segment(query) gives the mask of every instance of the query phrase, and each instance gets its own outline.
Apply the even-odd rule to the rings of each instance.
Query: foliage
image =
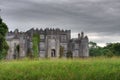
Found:
[[[100,56],[113,57],[114,55],[112,51],[110,51],[112,50],[106,47],[102,47],[96,46],[98,45],[94,42],[92,42],[88,43],[92,46],[89,46],[90,57],[91,56]]]
[[[28,50],[28,51],[26,56],[32,59],[33,57],[33,55],[29,47]]]
[[[73,55],[72,51],[68,51],[66,54],[67,58],[72,58],[73,56],[71,55]]]
[[[70,60],[63,59],[57,60],[59,59],[52,59],[34,60],[29,60],[11,61],[1,61],[0,64],[0,79],[3,80],[120,80],[120,58],[116,58],[112,57],[114,58],[98,58],[80,59],[73,59],[75,60],[68,59]]]
[[[105,49],[108,49],[113,53],[115,54],[113,55],[120,56],[120,43],[107,43],[107,47],[106,45]]]
[[[102,56],[111,57],[116,56],[120,56],[120,43],[106,43],[108,44],[104,47],[102,47],[96,46],[98,45],[94,42],[90,42],[89,44],[89,48],[90,56]]]
[[[33,45],[33,49],[34,57],[39,57],[39,45],[40,39],[39,34],[35,33],[34,35],[33,33],[32,41]]]
[[[6,33],[8,32],[8,28],[6,24],[3,22],[2,21],[1,17],[0,20],[0,59],[5,58],[7,54],[7,50],[8,52],[9,47],[5,39]]]
[[[62,46],[60,46],[60,58],[64,56],[64,47]]]
[[[97,48],[97,46],[98,48],[97,43],[90,41],[89,43],[89,47],[92,48]]]
[[[107,57],[111,57],[110,58],[114,56],[114,54],[109,50],[105,52],[108,52],[104,55]]]
[[[98,44],[94,42],[89,42],[89,50],[90,56],[100,56],[104,54],[102,48],[96,45]]]

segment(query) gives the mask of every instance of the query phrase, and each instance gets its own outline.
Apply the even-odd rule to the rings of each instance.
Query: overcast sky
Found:
[[[106,44],[104,43],[115,42],[120,42],[120,0],[0,0],[0,9],[2,9],[0,13],[4,21],[8,25],[9,29],[9,30],[13,30],[16,28],[20,29],[21,31],[25,31],[33,27],[36,28],[44,28],[48,27],[53,28],[67,29],[71,29],[72,33],[72,37],[77,37],[77,33],[84,31],[87,36],[89,37],[90,41],[94,41],[98,43],[98,44],[102,46]]]

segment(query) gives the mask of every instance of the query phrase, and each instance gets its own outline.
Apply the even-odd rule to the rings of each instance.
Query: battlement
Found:
[[[21,34],[25,34],[25,32],[20,31],[17,29],[13,30],[15,31],[10,31],[9,30],[8,35],[12,35],[16,34],[20,35]]]
[[[37,29],[32,28],[29,30],[25,32],[29,32],[38,33],[36,32],[41,33],[56,33],[54,34],[59,33],[71,33],[71,30],[65,30],[57,28],[44,28],[46,29],[39,28],[41,29],[35,28]]]

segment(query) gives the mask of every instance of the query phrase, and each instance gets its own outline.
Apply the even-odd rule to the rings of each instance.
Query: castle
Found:
[[[33,28],[25,32],[19,32],[19,31],[17,28],[13,33],[12,31],[8,32],[7,36],[6,37],[7,42],[9,46],[8,54],[7,55],[7,59],[14,59],[19,57],[20,58],[26,57],[29,52],[32,52],[33,54],[32,45],[33,47],[32,38],[35,33],[39,34],[40,38],[40,41],[38,45],[39,45],[39,57],[41,58],[50,57],[48,58],[55,57],[60,57],[60,50],[61,46],[63,49],[63,53],[62,57],[66,57],[68,51],[71,51],[72,52],[72,56],[75,57],[89,57],[88,41],[88,37],[83,35],[85,34],[82,31],[81,34],[78,34],[78,38],[72,38],[71,40],[71,30],[60,30],[59,28],[53,29],[45,28],[47,29],[33,29]],[[19,53],[17,49],[18,48],[19,45]]]

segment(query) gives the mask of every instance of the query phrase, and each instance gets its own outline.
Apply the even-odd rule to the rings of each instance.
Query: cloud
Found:
[[[96,37],[94,40],[94,41],[98,42],[99,44],[101,40],[101,44],[107,42],[106,39],[108,39],[112,42],[116,41],[113,37],[115,35],[120,35],[119,31],[120,29],[120,13],[120,1],[118,0],[0,0],[0,7],[2,10],[1,14],[4,20],[7,24],[10,30],[14,30],[15,28],[19,28],[19,29],[24,31],[29,29],[32,27],[44,28],[47,27],[55,27],[53,28],[59,27],[63,29],[70,29],[72,30],[72,34],[77,33],[83,31],[91,37]],[[102,36],[107,36],[110,38],[104,38],[103,40]],[[117,42],[118,41],[120,41],[120,39],[118,38],[119,36],[114,37],[117,38]],[[95,35],[96,33],[100,35]],[[89,34],[93,34],[94,35],[89,35]],[[90,38],[92,41],[92,38]]]

